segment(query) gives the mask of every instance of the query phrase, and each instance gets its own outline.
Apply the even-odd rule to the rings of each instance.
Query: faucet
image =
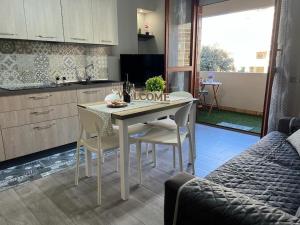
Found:
[[[88,75],[87,69],[90,68],[94,69],[94,64],[93,63],[86,66],[85,67],[85,78],[86,82],[89,82],[91,80],[91,76]]]

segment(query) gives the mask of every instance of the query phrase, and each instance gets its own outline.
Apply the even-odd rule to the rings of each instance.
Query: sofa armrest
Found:
[[[173,224],[174,212],[176,203],[177,195],[179,188],[187,182],[193,179],[195,177],[191,175],[186,173],[180,173],[165,182],[165,191],[164,210],[164,224],[167,225],[171,225]]]
[[[290,134],[290,122],[292,118],[290,117],[286,117],[282,118],[279,120],[278,129],[279,132],[287,134]]]
[[[237,192],[231,189],[207,180],[197,178],[185,184],[183,188],[180,189],[176,211],[175,222],[176,225],[188,225],[192,224],[207,225],[205,224],[214,225],[273,225],[286,224],[284,225],[300,224],[300,219],[296,217],[284,212],[277,208],[272,207],[243,194]]]
[[[300,118],[292,117],[284,117],[279,120],[278,129],[278,131],[286,134],[290,134],[300,129]]]

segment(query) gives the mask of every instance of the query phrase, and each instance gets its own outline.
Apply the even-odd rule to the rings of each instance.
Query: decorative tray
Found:
[[[122,108],[127,106],[129,105],[125,102],[121,102],[123,103],[112,104],[114,103],[107,104],[107,107],[112,108]]]

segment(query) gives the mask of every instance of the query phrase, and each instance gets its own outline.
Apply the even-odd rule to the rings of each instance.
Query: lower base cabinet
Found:
[[[78,120],[78,116],[77,116],[54,120],[22,126],[3,129],[2,131],[6,160],[34,153],[39,151],[56,147],[77,141],[78,135],[79,125]]]
[[[5,160],[5,156],[3,142],[1,131],[0,129],[0,162]]]

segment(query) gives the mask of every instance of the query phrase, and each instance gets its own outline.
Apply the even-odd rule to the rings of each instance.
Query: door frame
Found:
[[[192,18],[191,23],[191,28],[190,59],[189,66],[181,66],[169,67],[169,60],[168,62],[169,54],[169,34],[170,36],[169,30],[170,20],[169,22],[170,14],[170,2],[173,0],[165,0],[165,56],[164,54],[165,60],[165,70],[164,72],[166,84],[166,91],[169,92],[168,82],[169,78],[169,74],[175,72],[189,72],[190,74],[189,88],[189,92],[196,96],[195,89],[199,90],[199,88],[196,82],[200,79],[197,76],[197,57],[198,59],[197,40],[199,31],[198,28],[199,15],[203,16],[202,15],[202,8],[199,4],[199,0],[192,0],[192,13],[191,11]]]
[[[277,60],[276,62],[278,52],[281,52],[282,50],[278,48],[278,41],[280,22],[281,12],[282,0],[275,0],[275,6],[274,15],[273,26],[272,37],[270,55],[268,72],[265,93],[264,105],[263,114],[262,126],[261,133],[261,137],[265,136],[268,132],[268,127],[270,108],[272,93],[272,91],[273,83],[277,68],[276,69]]]

